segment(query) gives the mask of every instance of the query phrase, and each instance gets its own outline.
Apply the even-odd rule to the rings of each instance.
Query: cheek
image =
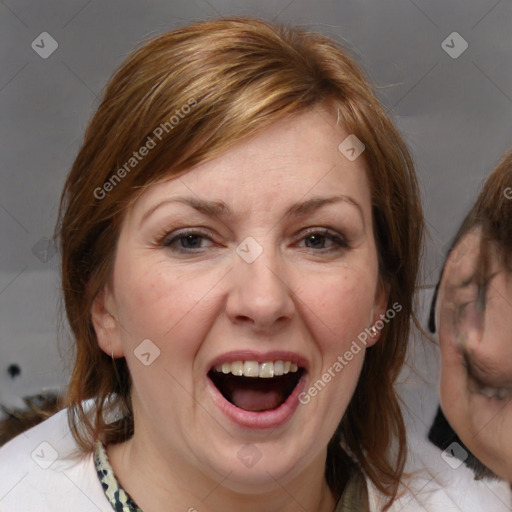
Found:
[[[144,339],[150,339],[159,347],[162,356],[186,350],[191,353],[198,350],[193,341],[197,336],[197,322],[194,327],[190,325],[191,319],[197,320],[208,303],[205,293],[211,286],[208,279],[189,275],[185,272],[176,272],[162,267],[145,265],[133,266],[127,271],[120,265],[119,275],[124,277],[116,282],[116,309],[122,324],[122,336],[125,349],[131,350]]]
[[[462,358],[452,344],[452,340],[444,340],[446,344],[441,346],[441,366],[439,390],[441,407],[448,421],[452,427],[459,435],[463,435],[469,431],[472,425],[471,398],[468,394],[467,383],[467,377]]]
[[[116,302],[127,326],[130,325],[138,335],[147,335],[151,333],[158,338],[164,337],[166,333],[170,332],[189,314],[198,306],[205,297],[205,291],[211,288],[215,281],[215,275],[208,276],[199,271],[191,272],[186,269],[172,268],[164,261],[153,261],[146,257],[144,261],[133,261],[129,266],[121,260],[116,265],[116,274],[119,278],[116,283]]]
[[[117,283],[116,303],[122,323],[121,337],[125,356],[134,384],[134,402],[148,414],[155,418],[168,413],[169,396],[173,396],[173,404],[190,409],[190,397],[194,395],[193,366],[204,336],[204,330],[201,324],[205,322],[208,300],[203,298],[207,289],[204,279],[160,267],[147,265],[137,268],[131,267],[130,271],[123,273],[123,281]],[[142,358],[145,353],[150,353],[148,366]]]
[[[311,320],[311,328],[317,333],[316,337],[319,343],[330,349],[340,350],[370,326],[372,308],[374,304],[375,283],[359,272],[345,272],[338,275],[334,274],[321,282],[311,283],[310,287],[304,288],[301,298],[311,311],[308,316]]]
[[[440,403],[443,410],[447,419],[451,422],[455,420],[454,413],[455,410],[454,405],[454,398],[446,370],[446,369],[441,368],[440,385],[439,391],[440,393]]]

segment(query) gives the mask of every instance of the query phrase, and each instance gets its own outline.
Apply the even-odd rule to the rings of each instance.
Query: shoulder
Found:
[[[430,460],[425,456],[420,467],[419,463],[402,481],[398,496],[387,512],[439,512],[440,510],[458,512],[510,512],[510,504],[512,500],[512,496],[509,486],[504,482],[475,480],[471,471],[464,466],[451,467],[443,461],[439,450],[439,458],[441,462]],[[367,478],[368,498],[371,512],[380,512],[387,500]]]
[[[510,512],[510,505],[512,501],[512,493],[507,483],[502,481],[475,480],[473,472],[458,459],[449,456],[433,445],[424,437],[413,433],[408,436],[410,448],[406,471],[409,476],[403,480],[401,497],[397,502],[397,507],[389,510],[405,512],[421,510],[436,512],[440,510],[464,512]]]
[[[74,512],[84,512],[92,509],[104,512],[113,512],[105,497],[95,469],[92,453],[85,455],[81,454],[68,426],[66,410],[62,410],[43,422],[16,437],[0,448],[0,512],[7,512],[59,512],[70,511],[70,503]]]

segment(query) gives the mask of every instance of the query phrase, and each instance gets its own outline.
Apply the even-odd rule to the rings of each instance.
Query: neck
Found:
[[[242,508],[246,512],[259,512],[263,510],[270,512],[290,512],[299,509],[305,512],[332,512],[335,507],[335,501],[324,478],[325,454],[308,467],[305,471],[292,480],[282,484],[275,478],[269,487],[259,493],[257,488],[249,494],[235,491],[231,488],[229,475],[214,478],[173,454],[168,454],[143,438],[135,437],[125,442],[107,447],[107,453],[117,479],[142,510],[154,512],[221,512]]]

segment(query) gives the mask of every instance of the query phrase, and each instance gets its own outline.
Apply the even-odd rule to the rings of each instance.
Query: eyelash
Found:
[[[317,250],[313,248],[306,248],[315,251],[313,252],[324,254],[349,249],[349,245],[343,236],[336,232],[326,229],[311,229],[311,230],[304,232],[301,241],[310,237],[319,235],[331,241],[334,245],[330,248],[324,248]],[[195,229],[193,230],[186,230],[179,232],[169,234],[162,239],[160,245],[179,253],[186,254],[191,254],[195,253],[204,248],[185,248],[181,247],[177,248],[173,248],[172,245],[176,242],[190,236],[201,237],[201,238],[211,240],[208,234],[199,230]]]

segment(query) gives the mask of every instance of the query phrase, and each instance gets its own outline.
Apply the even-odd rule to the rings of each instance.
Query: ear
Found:
[[[120,335],[120,328],[117,318],[116,320],[115,303],[112,294],[107,284],[102,291],[95,297],[91,307],[91,318],[96,334],[99,347],[107,354],[115,358],[124,356]]]
[[[375,327],[377,331],[375,335],[368,336],[367,347],[372,346],[380,339],[383,328],[391,320],[385,316],[389,298],[390,285],[379,278],[376,291],[374,304],[371,315],[369,327]]]

